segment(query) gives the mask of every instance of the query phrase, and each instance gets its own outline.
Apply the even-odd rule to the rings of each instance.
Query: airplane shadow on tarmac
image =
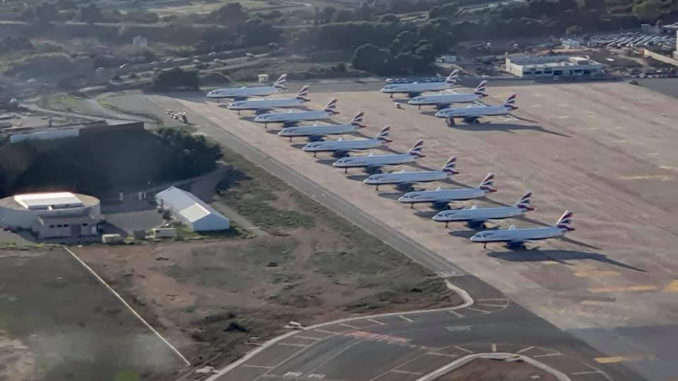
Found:
[[[572,265],[567,261],[586,260],[592,260],[613,265],[635,271],[646,272],[646,270],[629,265],[610,259],[606,255],[597,253],[579,251],[563,250],[541,250],[538,248],[522,249],[504,251],[500,252],[496,251],[487,253],[488,256],[506,261],[517,262],[530,262],[553,261],[568,265]]]
[[[498,123],[494,123],[486,122],[488,123],[470,124],[458,124],[449,128],[467,131],[503,131],[511,133],[521,130],[531,130],[555,135],[565,137],[571,137],[570,135],[564,134],[559,132],[548,130],[538,125],[524,125],[518,124]]]

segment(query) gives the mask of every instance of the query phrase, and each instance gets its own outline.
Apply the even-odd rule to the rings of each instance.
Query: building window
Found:
[[[88,224],[86,223],[82,223],[82,226],[88,226]]]
[[[62,226],[66,227],[69,227],[69,224],[65,224]]]
[[[523,71],[523,75],[530,75],[533,73],[530,71]]]
[[[534,74],[537,75],[541,75],[542,73],[542,71],[535,71]]]
[[[561,70],[554,70],[553,73],[554,75],[559,76],[563,75],[563,71]]]
[[[53,225],[49,225],[49,228],[53,228],[56,226],[52,224]]]

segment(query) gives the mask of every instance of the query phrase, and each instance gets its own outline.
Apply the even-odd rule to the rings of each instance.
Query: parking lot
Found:
[[[676,289],[674,247],[677,202],[673,196],[678,168],[678,154],[672,146],[678,134],[674,122],[678,116],[674,99],[648,90],[623,83],[590,83],[490,88],[486,103],[497,104],[514,91],[518,96],[516,119],[493,118],[490,124],[464,125],[449,129],[442,120],[433,118],[429,110],[396,109],[389,97],[370,90],[314,94],[310,108],[320,108],[333,95],[339,99],[337,120],[348,120],[356,111],[365,110],[368,128],[361,132],[370,137],[386,124],[393,125],[391,149],[404,153],[417,138],[425,139],[424,157],[417,162],[418,167],[439,168],[452,153],[458,157],[458,174],[448,186],[475,186],[489,170],[495,173],[498,192],[479,204],[513,203],[524,190],[532,189],[537,210],[524,219],[500,224],[505,227],[513,223],[519,226],[552,224],[566,208],[575,211],[574,224],[577,230],[565,240],[554,240],[530,245],[528,251],[510,251],[499,245],[491,245],[489,251],[467,241],[473,232],[463,225],[452,225],[449,230],[429,220],[433,212],[427,205],[412,210],[394,201],[401,192],[384,186],[379,193],[361,183],[366,174],[354,169],[347,175],[331,166],[332,157],[320,155],[315,159],[298,149],[304,141],[290,142],[248,121],[251,116],[239,116],[199,97],[178,101],[191,112],[198,113],[270,156],[323,186],[328,193],[346,200],[506,293],[511,298],[563,329],[567,329],[599,348],[616,352],[632,366],[646,367],[656,374],[675,376],[678,371],[662,361],[666,330],[678,331],[674,324],[678,311],[671,305]],[[176,110],[178,100],[157,97],[157,104]],[[622,342],[602,333],[612,331],[627,338]],[[661,324],[664,334],[649,329]],[[634,331],[624,330],[629,326],[641,326]],[[651,368],[644,360],[653,358]]]

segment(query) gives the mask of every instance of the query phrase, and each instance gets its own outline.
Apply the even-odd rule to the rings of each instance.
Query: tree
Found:
[[[331,6],[327,6],[322,9],[322,10],[319,15],[320,20],[318,20],[322,23],[328,23],[332,21],[334,15],[336,14],[337,10],[335,7]]]
[[[361,70],[372,71],[378,73],[384,72],[389,63],[390,55],[389,51],[385,49],[381,49],[372,44],[364,44],[355,49],[351,62],[354,67]]]
[[[215,21],[221,23],[228,26],[236,27],[243,23],[247,20],[248,16],[243,8],[240,3],[230,3],[211,13],[211,18]]]
[[[199,81],[198,72],[193,70],[182,70],[181,68],[175,67],[175,68],[165,71],[160,72],[155,75],[151,84],[151,89],[157,91],[168,91],[178,89],[199,90]]]
[[[635,4],[632,9],[633,13],[637,17],[642,20],[649,21],[654,21],[661,16],[661,10],[662,2],[659,0],[646,0],[642,2]]]
[[[35,8],[35,18],[39,21],[45,23],[55,20],[57,15],[57,9],[54,4],[50,3],[42,3]]]

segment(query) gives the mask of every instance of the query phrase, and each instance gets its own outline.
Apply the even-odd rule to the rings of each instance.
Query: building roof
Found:
[[[156,197],[173,209],[175,213],[180,214],[183,218],[192,223],[197,221],[207,216],[212,215],[227,220],[227,218],[210,206],[191,193],[172,186],[156,194]]]
[[[589,65],[602,67],[604,65],[585,57],[561,55],[552,55],[548,56],[511,56],[507,57],[511,64],[521,65],[531,67],[549,67],[572,66],[578,66]]]
[[[74,194],[70,192],[50,192],[48,193],[36,193],[16,195],[13,197],[15,201],[26,209],[32,210],[61,209],[79,207],[83,207],[83,202]]]

